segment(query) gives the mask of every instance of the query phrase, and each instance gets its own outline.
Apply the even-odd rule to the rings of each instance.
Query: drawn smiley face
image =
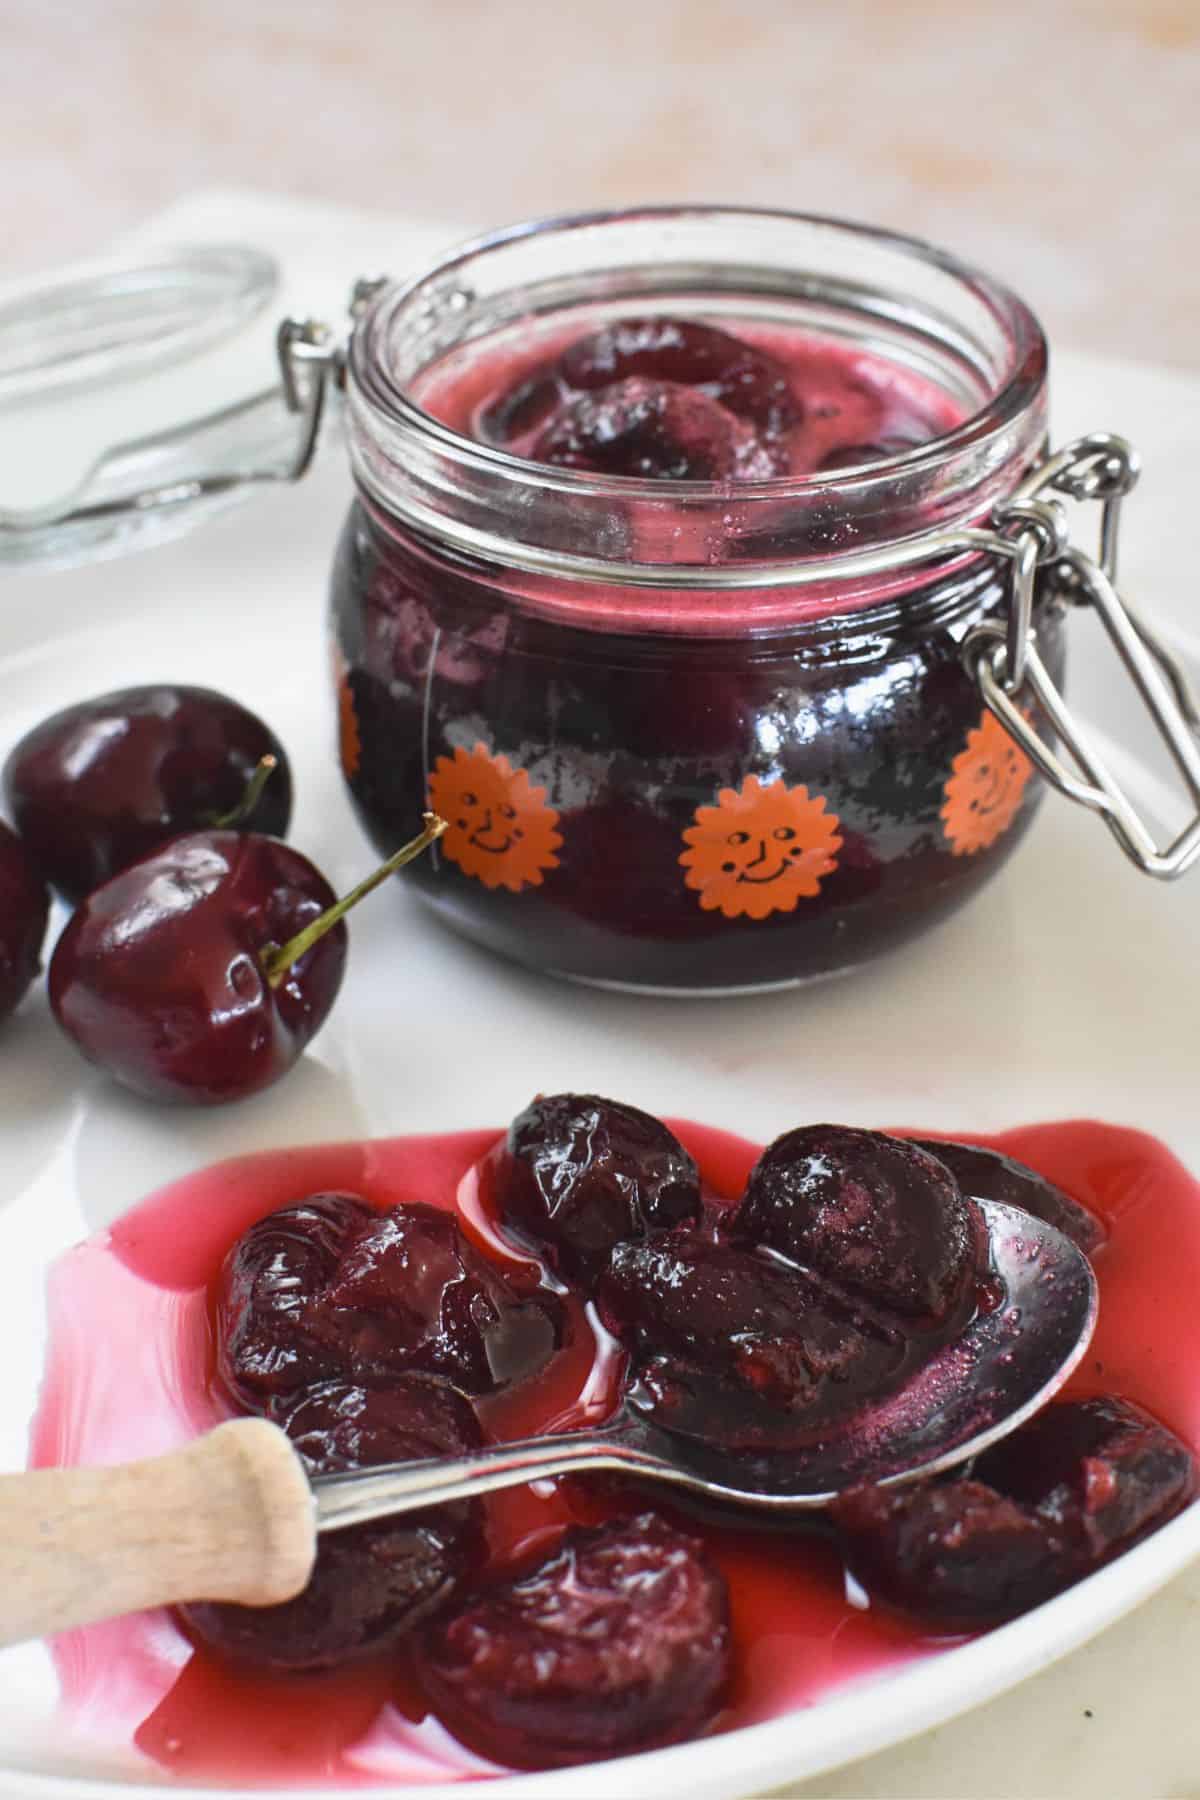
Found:
[[[978,726],[968,734],[966,746],[953,761],[952,773],[945,786],[941,816],[945,835],[954,855],[972,855],[990,846],[1011,825],[1019,809],[1033,768],[1031,761],[992,714],[985,711]]]
[[[505,887],[515,892],[526,886],[542,884],[546,870],[556,867],[562,839],[556,829],[559,815],[546,802],[544,789],[533,786],[524,770],[514,769],[505,757],[491,754],[481,742],[469,751],[457,748],[452,758],[440,757],[429,780],[429,804],[449,826],[441,841],[442,853],[466,873],[490,888]]]
[[[688,886],[698,891],[701,908],[720,911],[725,917],[765,918],[772,913],[793,911],[800,898],[816,896],[822,879],[834,869],[841,844],[837,817],[827,812],[824,797],[810,796],[805,786],[789,787],[781,781],[765,783],[750,775],[738,790],[722,789],[715,805],[697,808],[694,825],[683,833],[686,848],[680,859]]]

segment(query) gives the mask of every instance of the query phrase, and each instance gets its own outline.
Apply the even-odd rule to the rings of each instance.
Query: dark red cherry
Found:
[[[428,1628],[417,1667],[437,1711],[457,1736],[486,1755],[515,1766],[551,1767],[644,1750],[692,1737],[712,1720],[722,1703],[730,1676],[730,1638],[726,1584],[697,1541],[651,1513],[590,1529],[569,1528],[552,1556],[522,1576],[488,1589]]]
[[[303,1592],[285,1604],[260,1608],[224,1603],[196,1603],[183,1610],[193,1632],[230,1658],[279,1671],[316,1669],[389,1648],[446,1603],[478,1566],[483,1554],[482,1509],[478,1501],[459,1503],[321,1536],[313,1576]],[[480,1447],[483,1437],[469,1401],[450,1386],[409,1376],[382,1390],[338,1384],[319,1385],[273,1413],[313,1473],[328,1473],[465,1453]]]
[[[559,365],[564,381],[576,389],[594,389],[635,376],[692,386],[737,415],[749,419],[770,436],[798,425],[803,411],[793,391],[786,366],[770,354],[714,326],[662,316],[623,319],[576,341],[563,353]]]
[[[277,839],[233,831],[200,832],[179,838],[113,877],[81,904],[58,941],[49,968],[49,993],[55,1017],[83,1054],[136,1092],[153,1099],[211,1105],[255,1093],[284,1075],[325,1021],[341,985],[347,946],[343,912],[438,835],[443,826],[428,814],[426,831],[340,902],[310,860]]]
[[[863,1488],[845,1496],[830,1510],[852,1572],[869,1592],[925,1620],[955,1629],[1002,1621],[1042,1601],[1088,1573],[1173,1516],[1195,1492],[1196,1470],[1191,1452],[1168,1429],[1130,1403],[1111,1397],[1055,1403],[974,1461],[965,1477],[884,1490]]]
[[[253,1224],[227,1255],[216,1293],[217,1359],[223,1382],[242,1404],[257,1411],[299,1386],[330,1378],[382,1386],[413,1373],[441,1377],[470,1393],[487,1393],[544,1365],[562,1341],[564,1315],[555,1297],[537,1290],[519,1291],[467,1242],[453,1216],[426,1204],[402,1205],[381,1213],[355,1195],[325,1193],[273,1213]]]
[[[1065,1540],[1031,1512],[978,1480],[960,1478],[948,1482],[853,1490],[830,1509],[850,1572],[872,1597],[944,1629],[966,1630],[1001,1622],[1045,1601],[1071,1583],[1077,1572]]]
[[[1030,1167],[992,1148],[954,1141],[914,1139],[914,1143],[944,1164],[957,1180],[964,1194],[1020,1208],[1063,1232],[1088,1256],[1105,1242],[1105,1228],[1094,1214]]]
[[[46,884],[21,838],[0,820],[0,1021],[14,1011],[39,969],[41,950],[48,920],[49,898]]]
[[[530,453],[538,461],[611,475],[674,480],[765,479],[782,472],[778,458],[744,421],[701,392],[679,384],[631,376],[595,391],[577,394],[554,412],[535,440]]]
[[[604,1325],[631,1348],[635,1405],[662,1427],[728,1450],[787,1448],[806,1442],[817,1428],[849,1416],[862,1401],[889,1389],[903,1373],[907,1348],[902,1338],[864,1322],[795,1267],[770,1254],[719,1243],[698,1234],[676,1231],[643,1243],[617,1246],[596,1293]]]
[[[732,1227],[743,1240],[769,1247],[887,1312],[941,1326],[971,1303],[987,1236],[978,1209],[962,1193],[947,1167],[911,1143],[872,1131],[820,1124],[785,1133],[766,1149],[752,1172]]]
[[[698,1218],[700,1206],[699,1174],[692,1158],[665,1124],[636,1108],[591,1095],[562,1094],[539,1097],[514,1120],[493,1165],[494,1199],[499,1224],[518,1242],[537,1251],[561,1275],[590,1282],[603,1270],[614,1245]]]
[[[1196,1468],[1192,1453],[1167,1427],[1128,1401],[1112,1397],[1063,1402],[1047,1407],[1026,1425],[975,1460],[973,1475],[1031,1509],[1066,1540],[1085,1564],[1094,1567],[1173,1515],[1195,1492]]]
[[[27,733],[9,755],[4,771],[4,789],[13,818],[51,884],[74,904],[118,872],[178,835],[227,823],[234,814],[238,827],[283,837],[291,812],[291,781],[284,747],[262,721],[232,699],[206,688],[153,684],[118,691],[63,709]],[[273,756],[276,765],[244,814],[238,812],[263,758]]]
[[[374,1222],[376,1211],[358,1195],[323,1192],[256,1220],[228,1252],[217,1280],[215,1299],[217,1367],[226,1388],[249,1411],[264,1411],[273,1398],[346,1373],[342,1358],[326,1337],[314,1337],[307,1310],[329,1283],[349,1242]]]
[[[552,371],[543,366],[503,393],[483,411],[479,421],[480,434],[485,441],[506,444],[538,428],[562,401],[563,387]]]

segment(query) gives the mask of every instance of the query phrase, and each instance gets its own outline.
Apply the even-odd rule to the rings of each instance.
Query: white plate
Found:
[[[1200,1004],[1196,927],[1199,878],[1159,888],[1125,867],[1097,822],[1050,797],[1025,849],[967,913],[902,957],[825,988],[764,998],[681,1003],[570,989],[524,974],[453,939],[403,894],[381,895],[354,920],[348,981],[335,1015],[300,1068],[279,1088],[240,1108],[197,1115],[143,1108],[89,1073],[57,1035],[39,992],[0,1037],[0,1263],[6,1279],[1,1329],[0,1466],[20,1466],[42,1360],[41,1274],[50,1257],[164,1181],[244,1148],[503,1122],[538,1086],[612,1091],[658,1112],[691,1115],[763,1140],[802,1116],[977,1130],[1085,1114],[1148,1129],[1200,1169],[1194,1032]],[[332,755],[322,624],[326,570],[348,491],[344,474],[330,464],[297,492],[272,494],[181,542],[88,570],[11,576],[0,585],[0,719],[8,742],[54,707],[113,685],[183,678],[225,688],[268,717],[294,755],[299,799],[292,835],[344,887],[372,860],[349,815]],[[1049,1605],[986,1637],[772,1723],[617,1765],[495,1782],[488,1796],[742,1795],[860,1758],[966,1710],[1045,1666],[1125,1613],[1200,1553],[1200,1505],[1112,1566]],[[53,1717],[56,1688],[46,1651],[34,1645],[0,1655],[0,1792],[17,1795],[180,1794],[131,1751],[121,1756],[65,1734]],[[1145,512],[1132,517],[1128,553],[1135,585],[1171,579],[1152,526],[1183,507],[1200,467],[1171,465],[1166,454],[1197,389],[1164,373],[1080,363],[1059,373],[1059,412],[1068,430],[1127,422],[1151,456]],[[1074,696],[1107,721],[1124,705],[1084,642]],[[1182,574],[1160,610],[1182,617]],[[1130,757],[1128,770],[1150,794],[1157,779]],[[422,1787],[427,1800],[463,1790]],[[1010,1792],[980,1779],[971,1792]]]

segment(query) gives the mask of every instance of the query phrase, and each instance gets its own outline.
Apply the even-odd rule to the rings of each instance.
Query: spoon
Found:
[[[1018,1427],[1054,1395],[1083,1357],[1097,1321],[1098,1295],[1090,1262],[1061,1232],[1014,1207],[979,1199],[989,1234],[991,1270],[999,1301],[921,1366],[898,1392],[856,1407],[851,1421],[801,1453],[748,1456],[711,1451],[654,1428],[631,1397],[603,1427],[511,1442],[469,1455],[310,1477],[281,1429],[264,1419],[236,1419],[166,1456],[108,1469],[48,1469],[0,1478],[0,1645],[153,1606],[207,1599],[262,1605],[283,1602],[302,1590],[312,1572],[317,1534],[567,1473],[604,1470],[670,1485],[706,1500],[780,1517],[825,1507],[851,1486],[866,1482],[890,1485],[932,1475],[966,1461]]]

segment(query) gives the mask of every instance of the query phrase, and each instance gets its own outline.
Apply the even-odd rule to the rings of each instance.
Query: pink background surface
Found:
[[[5,0],[0,68],[0,138],[7,180],[0,276],[83,255],[184,192],[213,185],[251,187],[479,227],[555,209],[684,198],[777,204],[868,219],[927,235],[1003,274],[1040,310],[1056,344],[1200,366],[1200,9],[1195,0],[1009,0],[842,0],[836,8],[799,0],[618,0],[590,7],[552,0],[214,0],[179,7],[134,0]]]

